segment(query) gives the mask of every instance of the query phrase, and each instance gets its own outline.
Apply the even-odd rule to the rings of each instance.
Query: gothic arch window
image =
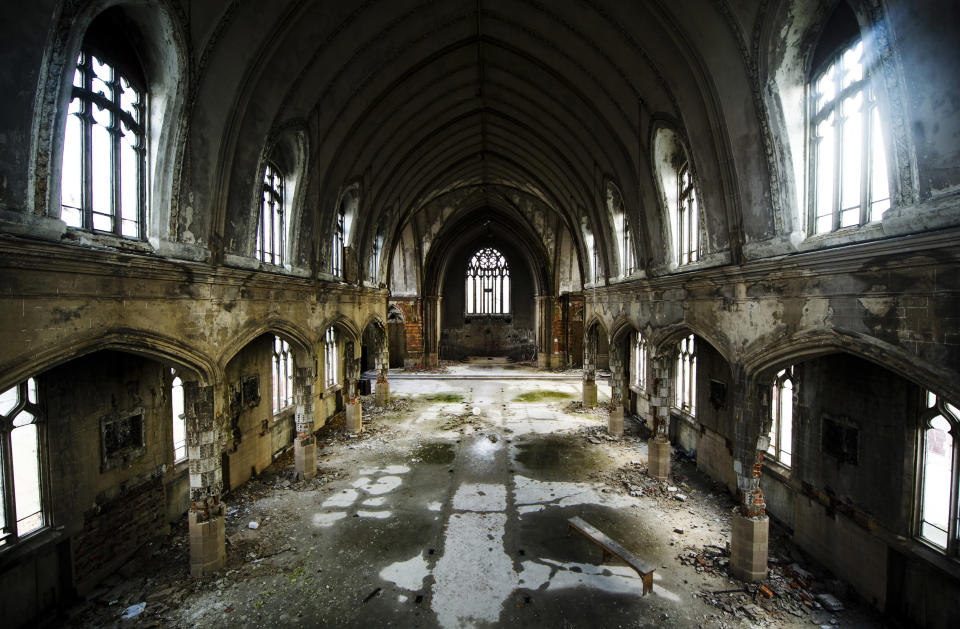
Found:
[[[64,138],[61,177],[61,219],[70,227],[111,234],[125,238],[144,239],[146,219],[146,85],[139,68],[132,60],[132,53],[122,57],[101,51],[88,35],[76,60]]]
[[[677,194],[677,204],[675,216],[675,246],[679,255],[678,264],[682,266],[695,262],[699,259],[699,218],[698,203],[691,169],[687,161],[678,169],[677,178],[678,189]]]
[[[695,336],[691,334],[680,341],[677,346],[675,377],[675,407],[680,410],[692,416],[696,415],[696,355]]]
[[[287,341],[275,336],[272,358],[273,384],[273,409],[275,415],[292,405],[294,401],[293,392],[293,379],[294,375],[293,362],[293,354]]]
[[[503,315],[510,313],[510,280],[509,267],[506,259],[501,252],[494,248],[489,247],[478,250],[471,258],[466,271],[466,314]]]
[[[334,227],[332,236],[331,263],[331,274],[337,278],[342,278],[344,270],[345,225],[345,212],[340,208],[336,214]]]
[[[33,377],[0,393],[0,549],[16,542],[19,538],[38,530],[47,524],[43,506],[42,475],[42,413],[38,398],[37,382]]]
[[[278,266],[284,265],[286,244],[287,226],[285,207],[284,177],[279,168],[272,162],[267,161],[265,168],[262,185],[261,202],[258,217],[256,244],[256,257],[262,262]]]
[[[187,458],[186,439],[185,414],[184,389],[182,380],[172,368],[171,373],[173,378],[171,388],[172,428],[172,441],[174,456],[174,462],[177,463]]]
[[[779,371],[772,386],[770,408],[772,421],[767,452],[772,458],[784,466],[790,467],[792,463],[792,441],[794,412],[794,399],[796,387],[796,380],[793,366]]]
[[[340,362],[338,350],[338,335],[336,330],[332,325],[326,329],[324,339],[324,362],[325,384],[328,389],[340,384]]]
[[[634,384],[642,390],[646,391],[647,381],[648,348],[646,340],[643,338],[642,333],[638,331],[635,334],[633,349]]]
[[[821,234],[866,224],[878,220],[891,203],[882,125],[877,100],[877,91],[871,79],[872,64],[868,63],[868,51],[861,36],[856,18],[845,2],[840,2],[826,26],[815,51],[808,89],[810,98],[808,123],[809,145],[808,200],[812,234]]]
[[[958,437],[960,433],[960,409],[932,393],[927,391],[921,421],[918,457],[917,508],[917,535],[923,541],[952,556],[960,555],[960,506],[958,498],[960,487]]]

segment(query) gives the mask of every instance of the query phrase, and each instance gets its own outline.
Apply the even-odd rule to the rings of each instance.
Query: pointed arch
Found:
[[[90,336],[80,336],[46,349],[32,352],[29,356],[15,357],[8,361],[9,369],[0,372],[0,391],[28,378],[97,351],[114,350],[175,364],[196,376],[201,385],[211,385],[222,381],[222,371],[216,361],[198,349],[178,339],[147,330],[128,328],[114,328],[106,332]]]

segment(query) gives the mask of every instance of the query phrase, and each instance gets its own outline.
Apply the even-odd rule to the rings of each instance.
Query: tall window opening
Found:
[[[324,359],[325,381],[327,389],[340,384],[340,360],[338,350],[338,335],[334,327],[330,326],[327,330],[324,339]]]
[[[278,337],[274,337],[274,345],[272,358],[273,374],[273,403],[274,415],[292,405],[294,401],[293,396],[293,379],[294,375],[293,362],[293,356],[288,342]]]
[[[927,391],[925,398],[925,409],[921,417],[921,429],[918,462],[919,466],[918,483],[918,536],[924,541],[952,556],[960,555],[960,506],[958,502],[959,485],[958,472],[958,451],[957,438],[960,433],[960,409]]]
[[[331,263],[331,272],[334,277],[343,278],[345,235],[345,214],[342,209],[337,212],[332,238]]]
[[[140,80],[120,69],[115,62],[86,44],[76,60],[64,140],[61,187],[61,219],[70,227],[107,233],[127,238],[143,239],[146,220],[145,186],[146,170],[145,92]]]
[[[623,275],[628,276],[634,273],[636,266],[636,262],[631,235],[630,224],[625,212],[622,219],[622,259],[624,264],[623,271]]]
[[[694,417],[696,413],[696,355],[695,338],[692,334],[679,342],[677,349],[675,384],[675,407],[687,413]]]
[[[634,384],[642,390],[646,390],[647,382],[647,363],[648,359],[647,344],[641,333],[639,331],[635,333],[635,340],[633,348],[633,352]]]
[[[285,264],[284,253],[286,245],[286,221],[284,207],[284,177],[275,164],[267,161],[264,174],[256,240],[256,257],[262,262],[279,266]]]
[[[692,173],[688,163],[684,163],[678,171],[677,181],[678,185],[677,205],[676,246],[679,257],[678,262],[680,266],[696,262],[699,258],[699,228],[698,205]]]
[[[171,391],[172,423],[172,442],[174,454],[174,463],[187,459],[186,440],[184,394],[183,383],[180,377],[176,375],[174,370],[170,370],[173,377]]]
[[[375,284],[377,283],[383,236],[378,236],[373,240],[370,259],[369,276],[371,282]]]
[[[468,265],[466,275],[466,314],[510,314],[510,280],[509,267],[506,259],[497,249],[488,247],[475,252]]]
[[[792,440],[795,382],[794,366],[779,371],[772,386],[771,397],[771,413],[772,423],[769,438],[770,443],[767,451],[776,461],[789,468],[792,463]]]
[[[39,529],[46,523],[43,510],[41,450],[41,435],[39,421],[41,416],[36,379],[30,378],[0,394],[0,528],[0,547],[15,543],[19,538]]]
[[[884,211],[890,207],[890,198],[887,165],[876,93],[870,81],[870,69],[865,62],[866,53],[855,16],[845,3],[841,2],[825,28],[815,53],[814,66],[808,91],[811,97],[809,123],[810,145],[809,199],[813,234],[820,234],[869,223],[879,219]]]

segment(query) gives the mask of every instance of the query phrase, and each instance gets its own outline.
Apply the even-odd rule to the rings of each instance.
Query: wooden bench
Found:
[[[576,530],[603,549],[603,562],[609,557],[616,556],[640,575],[643,585],[642,595],[652,592],[654,567],[639,559],[635,555],[594,527],[578,517],[573,517],[568,520],[568,534],[571,529]]]

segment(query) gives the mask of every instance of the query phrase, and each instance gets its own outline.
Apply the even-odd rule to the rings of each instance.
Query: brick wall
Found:
[[[161,533],[166,524],[164,488],[161,477],[156,477],[128,490],[113,500],[97,507],[84,514],[82,531],[73,538],[73,565],[75,581],[78,592],[82,594],[90,589],[101,578],[120,567],[140,546],[153,537]]]

